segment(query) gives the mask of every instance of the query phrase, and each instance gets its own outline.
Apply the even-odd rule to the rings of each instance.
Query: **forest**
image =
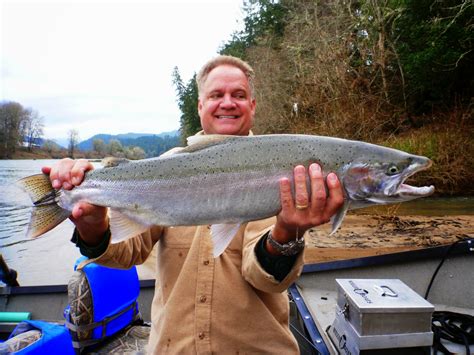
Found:
[[[244,2],[244,30],[235,33],[222,46],[219,53],[237,56],[251,63],[256,73],[255,83],[257,106],[254,134],[295,133],[325,135],[365,141],[392,147],[431,158],[434,163],[431,170],[417,174],[416,179],[436,186],[438,195],[473,195],[474,186],[471,182],[474,178],[473,101],[473,72],[474,68],[473,33],[474,5],[472,1],[450,0],[377,0],[343,1],[252,0]],[[181,131],[183,139],[199,130],[199,119],[196,108],[197,92],[195,77],[184,83],[179,72],[179,68],[175,68],[173,76],[181,112]]]

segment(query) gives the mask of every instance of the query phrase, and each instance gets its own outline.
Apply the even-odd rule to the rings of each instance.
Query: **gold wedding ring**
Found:
[[[295,205],[296,209],[300,210],[304,210],[304,209],[308,208],[309,205],[308,204],[304,205],[299,205],[297,204]]]

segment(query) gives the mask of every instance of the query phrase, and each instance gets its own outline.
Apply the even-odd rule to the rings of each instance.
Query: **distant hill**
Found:
[[[93,141],[96,139],[102,139],[106,145],[113,139],[117,139],[124,146],[137,146],[143,149],[147,157],[152,157],[157,156],[170,149],[179,145],[180,143],[180,138],[179,131],[175,131],[165,132],[157,134],[139,133],[130,133],[114,135],[106,134],[98,134],[78,144],[78,149],[84,151],[88,151],[93,149]]]

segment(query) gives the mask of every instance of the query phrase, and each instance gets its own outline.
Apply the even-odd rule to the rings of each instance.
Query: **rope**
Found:
[[[449,355],[453,354],[441,343],[441,338],[454,343],[464,345],[466,350],[466,354],[471,355],[469,346],[474,343],[474,317],[469,315],[446,311],[437,311],[433,313],[432,322],[432,328],[434,335],[434,342],[433,346],[434,354],[437,354],[437,351],[441,351],[444,354]]]
[[[441,338],[465,346],[467,355],[471,354],[469,347],[470,345],[474,344],[474,317],[469,315],[446,311],[435,311],[432,316],[432,330],[434,334],[433,349],[433,353],[437,354],[439,350],[442,353],[448,355],[454,355],[441,342]],[[426,291],[424,299],[428,299],[429,293],[436,277],[439,271],[451,252],[458,243],[466,242],[473,239],[468,238],[459,240],[451,244],[447,250],[432,276]]]

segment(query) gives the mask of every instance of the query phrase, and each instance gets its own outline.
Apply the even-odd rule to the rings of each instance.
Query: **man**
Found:
[[[282,179],[280,183],[282,210],[276,217],[247,223],[241,226],[228,248],[217,258],[213,258],[209,226],[177,227],[167,228],[156,226],[144,233],[117,244],[109,244],[110,234],[106,208],[80,203],[74,207],[71,219],[76,226],[74,240],[84,254],[107,266],[126,268],[145,261],[157,243],[157,270],[155,294],[152,306],[152,326],[148,351],[154,353],[298,353],[298,346],[288,327],[289,309],[286,288],[299,277],[303,264],[304,244],[299,240],[309,228],[326,222],[341,207],[343,200],[342,188],[334,172],[327,176],[328,196],[320,167],[313,163],[307,172],[304,166],[294,168],[295,197],[289,179]],[[248,64],[234,57],[220,56],[205,64],[197,77],[199,93],[198,109],[204,134],[249,135],[254,118],[256,103],[253,91],[253,70]],[[81,183],[85,171],[93,169],[88,161],[64,159],[52,169],[44,167],[43,172],[49,174],[54,188],[71,189]],[[306,178],[310,174],[310,192],[306,185]]]

